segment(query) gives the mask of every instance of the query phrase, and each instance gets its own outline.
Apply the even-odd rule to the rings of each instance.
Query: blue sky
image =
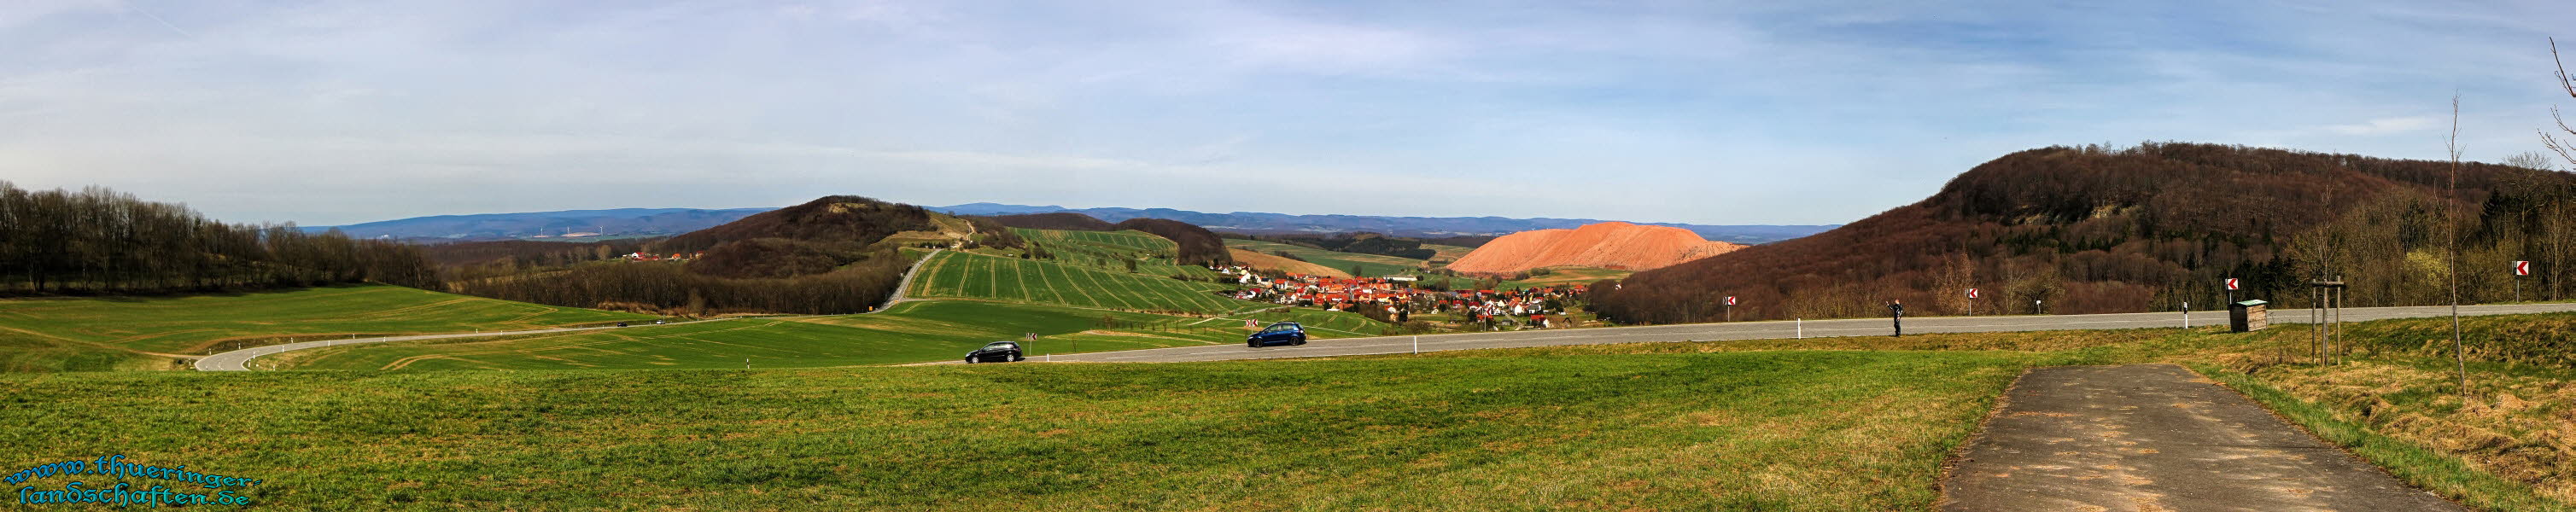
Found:
[[[2488,162],[2535,149],[2551,105],[2576,105],[2553,85],[2546,36],[2576,36],[2576,10],[2554,2],[2043,2],[646,2],[386,2],[12,0],[0,11],[0,178],[31,189],[99,185],[191,206],[223,220],[337,224],[423,215],[594,208],[779,206],[843,192],[927,205],[977,202],[1386,215],[1569,217],[1721,224],[1846,222],[1927,197],[1952,175],[2011,151],[2043,146],[2173,139],[2441,159],[2452,93],[2461,94],[2465,157]]]

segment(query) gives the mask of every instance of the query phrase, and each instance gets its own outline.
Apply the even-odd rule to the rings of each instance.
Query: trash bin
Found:
[[[2267,302],[2262,300],[2246,300],[2230,304],[2231,326],[2233,332],[2249,332],[2265,329],[2268,325]]]

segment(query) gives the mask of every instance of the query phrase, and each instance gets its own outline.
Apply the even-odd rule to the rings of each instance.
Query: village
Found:
[[[1400,325],[1416,321],[1443,323],[1469,330],[1519,330],[1574,327],[1584,321],[1576,309],[1586,293],[1583,285],[1567,285],[1504,289],[1437,290],[1416,286],[1420,279],[1410,276],[1354,277],[1345,278],[1260,270],[1236,266],[1214,269],[1243,287],[1223,294],[1239,300],[1358,313],[1366,317]]]

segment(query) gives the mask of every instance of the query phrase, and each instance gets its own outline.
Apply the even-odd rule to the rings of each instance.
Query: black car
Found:
[[[1021,348],[1014,342],[1003,341],[990,343],[966,355],[965,362],[969,364],[983,362],[1011,362],[1025,360]]]
[[[1278,322],[1271,325],[1258,332],[1252,334],[1247,337],[1247,347],[1256,348],[1273,345],[1302,345],[1306,343],[1307,337],[1300,324],[1293,322]]]

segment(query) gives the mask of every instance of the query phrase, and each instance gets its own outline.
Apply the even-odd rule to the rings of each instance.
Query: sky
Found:
[[[706,2],[9,0],[0,6],[0,178],[25,188],[101,186],[191,207],[223,221],[332,225],[427,215],[635,207],[778,207],[838,193],[933,206],[973,202],[1322,214],[1589,218],[1711,224],[1841,224],[1928,197],[1954,175],[2012,151],[2057,145],[2207,142],[2442,160],[2456,93],[2464,158],[2486,162],[2537,149],[2553,105],[2576,106],[2555,84],[2547,36],[2576,37],[2576,11],[2554,1],[1758,2],[1124,2]]]

